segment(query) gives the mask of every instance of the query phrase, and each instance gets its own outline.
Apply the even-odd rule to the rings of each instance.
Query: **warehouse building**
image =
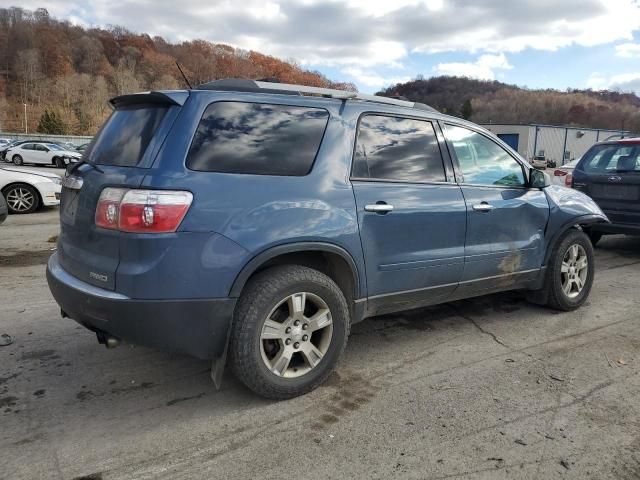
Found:
[[[483,126],[494,133],[526,159],[530,160],[535,156],[543,157],[547,160],[555,161],[558,166],[579,158],[594,144],[600,141],[604,141],[610,138],[618,138],[631,136],[631,132],[622,130],[612,130],[571,127],[537,124],[484,124]]]

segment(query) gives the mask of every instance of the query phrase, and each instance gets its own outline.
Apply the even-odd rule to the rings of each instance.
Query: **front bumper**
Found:
[[[47,280],[52,294],[64,313],[85,327],[93,331],[107,333],[119,339],[133,343],[186,354],[203,359],[213,359],[223,357],[236,301],[236,298],[163,300],[140,300],[132,299],[121,294],[96,287],[80,280],[66,272],[59,263],[58,256],[55,252],[50,258],[47,267]]]

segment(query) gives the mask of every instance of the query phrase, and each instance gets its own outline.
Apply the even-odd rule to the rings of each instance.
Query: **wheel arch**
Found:
[[[543,265],[547,265],[554,248],[566,233],[572,229],[577,229],[581,230],[587,226],[599,223],[609,223],[606,219],[599,215],[593,214],[589,214],[574,218],[564,224],[554,232],[554,233],[547,244]]]
[[[286,264],[295,264],[307,266],[318,270],[327,275],[335,281],[350,301],[360,298],[361,281],[356,263],[351,255],[343,248],[333,244],[321,242],[301,242],[297,243],[286,244],[273,247],[258,254],[247,263],[236,277],[229,294],[230,297],[238,297],[249,279],[258,272],[272,266]]]

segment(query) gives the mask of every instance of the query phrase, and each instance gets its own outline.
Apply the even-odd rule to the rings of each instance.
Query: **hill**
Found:
[[[571,90],[565,91],[528,89],[493,81],[485,81],[460,77],[439,76],[427,79],[420,78],[390,87],[378,93],[387,96],[403,96],[410,100],[426,103],[445,113],[466,118],[478,123],[529,123],[562,124],[594,128],[623,129],[640,132],[640,98],[634,94],[613,91]]]
[[[178,60],[193,86],[214,79],[233,77],[258,78],[274,77],[284,82],[343,89],[354,89],[353,84],[339,84],[332,82],[319,73],[306,70],[292,62],[288,62],[254,51],[248,51],[200,40],[177,43],[171,43],[160,37],[134,33],[117,26],[105,29],[97,28],[88,29],[51,17],[45,8],[32,11],[16,7],[0,9],[0,131],[24,131],[24,104],[27,104],[28,129],[35,132],[45,112],[53,112],[62,121],[55,123],[62,134],[94,134],[110,111],[106,101],[113,95],[155,89],[184,88],[184,82],[175,64]]]

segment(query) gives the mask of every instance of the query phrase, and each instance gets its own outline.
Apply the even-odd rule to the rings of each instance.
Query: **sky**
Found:
[[[640,93],[640,0],[347,0],[339,1],[297,0],[191,0],[187,2],[155,0],[20,0],[20,6],[27,9],[46,8],[53,16],[86,26],[121,25],[136,32],[160,35],[171,41],[203,39],[258,51],[285,59],[294,59],[304,67],[321,72],[333,81],[352,81],[362,92],[373,93],[387,86],[421,76],[428,77],[444,74],[496,80],[532,88],[607,88]]]

